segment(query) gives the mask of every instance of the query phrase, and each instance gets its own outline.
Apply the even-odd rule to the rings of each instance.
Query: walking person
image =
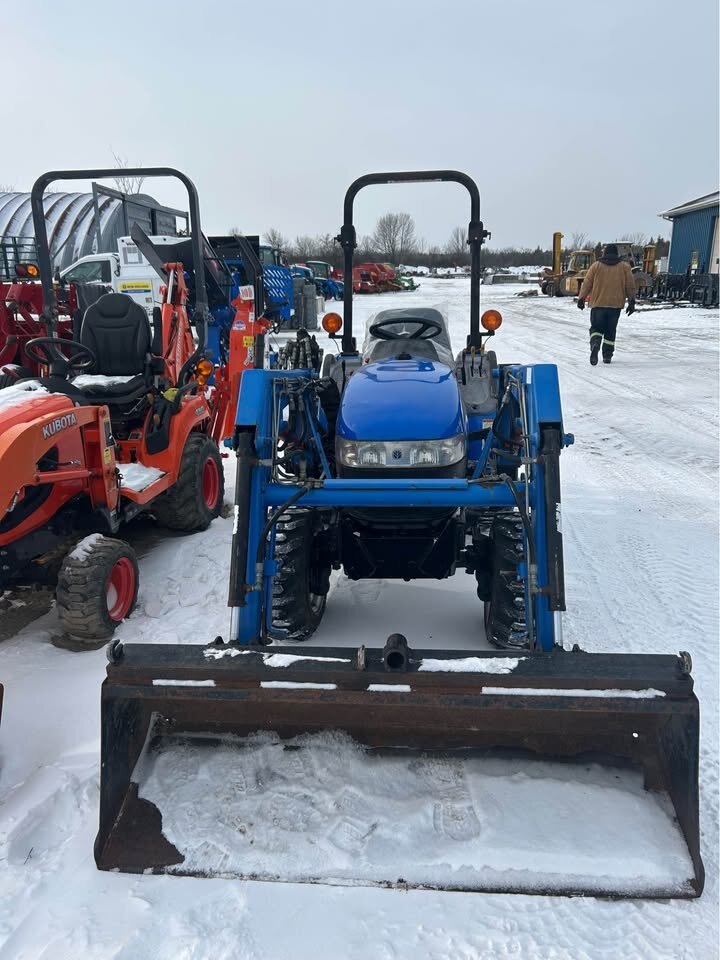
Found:
[[[608,244],[604,249],[603,256],[590,266],[582,284],[577,301],[577,307],[583,311],[587,297],[591,299],[590,324],[590,362],[594,367],[598,362],[598,356],[602,347],[603,362],[607,364],[611,362],[616,343],[616,332],[621,311],[627,298],[627,315],[631,315],[635,310],[636,288],[630,265],[627,261],[620,258],[616,244]]]

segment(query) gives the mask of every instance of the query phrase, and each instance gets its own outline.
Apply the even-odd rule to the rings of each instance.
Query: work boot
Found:
[[[603,363],[608,364],[610,364],[612,359],[612,355],[603,355]]]
[[[594,344],[591,346],[590,359],[590,364],[593,366],[597,365],[598,361],[599,348],[599,344]]]

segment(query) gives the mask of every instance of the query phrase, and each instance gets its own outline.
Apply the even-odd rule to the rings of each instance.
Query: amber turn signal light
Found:
[[[338,313],[330,312],[325,315],[322,320],[322,326],[325,331],[332,336],[340,330],[342,326],[342,318]]]
[[[492,309],[486,311],[482,314],[481,321],[483,328],[489,331],[495,331],[502,325],[502,317],[499,311]]]

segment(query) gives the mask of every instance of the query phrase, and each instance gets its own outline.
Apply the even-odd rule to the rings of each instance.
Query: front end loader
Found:
[[[353,337],[351,284],[345,286],[344,317],[326,315],[325,330],[342,334],[340,353],[325,357],[303,330],[281,369],[248,371],[243,377],[234,438],[237,467],[229,597],[230,633],[202,645],[111,644],[102,697],[102,773],[96,861],[100,869],[386,886],[632,897],[698,897],[704,889],[698,814],[698,713],[689,655],[593,653],[563,647],[561,619],[565,604],[559,460],[572,438],[565,430],[555,366],[500,364],[486,344],[503,320],[495,310],[480,315],[480,251],[485,235],[477,186],[467,175],[455,171],[371,174],[350,185],[341,235],[347,277],[353,276],[353,199],[363,186],[395,182],[450,181],[470,192],[471,297],[468,341],[454,357],[444,317],[434,308],[385,309],[370,320],[362,353]],[[413,638],[388,630],[375,647],[349,646],[347,635],[326,646],[303,646],[320,624],[329,597],[331,570],[342,568],[349,578],[443,579],[464,569],[480,599],[476,649],[452,649],[452,623],[437,649],[416,649]]]

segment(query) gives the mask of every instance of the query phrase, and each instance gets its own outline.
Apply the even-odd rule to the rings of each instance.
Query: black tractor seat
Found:
[[[71,382],[74,387],[82,392],[84,396],[92,400],[110,400],[114,402],[122,402],[126,399],[141,395],[152,388],[152,382],[148,383],[147,377],[143,374],[131,377],[112,377],[92,373],[76,375]]]
[[[76,375],[71,384],[93,403],[104,403],[120,411],[136,406],[145,393],[153,389],[155,372],[151,350],[152,340],[151,326],[146,311],[126,294],[106,293],[86,309],[80,331],[80,342],[92,350],[97,360],[92,373]]]

